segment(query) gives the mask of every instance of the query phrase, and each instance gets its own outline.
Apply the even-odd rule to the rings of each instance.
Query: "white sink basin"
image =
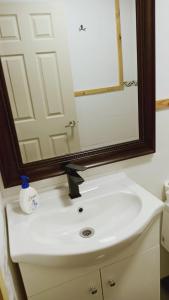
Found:
[[[139,197],[130,193],[119,192],[112,194],[86,200],[86,201],[72,205],[63,209],[58,210],[57,208],[49,209],[43,213],[38,215],[30,221],[30,227],[36,229],[32,234],[35,239],[36,240],[43,244],[47,243],[53,246],[57,244],[57,248],[60,255],[76,254],[94,251],[109,246],[109,244],[117,238],[117,235],[122,233],[137,217],[141,209],[141,201]],[[79,214],[79,205],[83,207],[83,212]],[[86,234],[84,239],[82,232],[87,230]],[[90,228],[93,233],[90,238]],[[86,241],[87,237],[91,239]]]
[[[11,204],[7,206],[7,211],[10,249],[11,257],[14,262],[22,262],[46,265],[65,266],[72,265],[76,266],[93,262],[94,263],[101,257],[105,257],[111,253],[112,249],[137,238],[144,230],[154,217],[162,211],[163,203],[128,178],[123,174],[104,176],[99,179],[86,182],[83,186],[82,197],[75,200],[69,200],[67,188],[50,191],[40,194],[40,208],[34,214],[30,215],[22,214],[17,203]]]

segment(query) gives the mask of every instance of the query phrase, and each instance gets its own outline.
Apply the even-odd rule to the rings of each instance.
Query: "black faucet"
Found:
[[[79,192],[79,185],[83,183],[84,181],[84,179],[76,172],[78,171],[82,171],[86,170],[86,167],[69,163],[71,164],[66,165],[65,167],[65,171],[67,175],[69,188],[69,195],[71,198],[72,199],[80,197],[82,195]]]

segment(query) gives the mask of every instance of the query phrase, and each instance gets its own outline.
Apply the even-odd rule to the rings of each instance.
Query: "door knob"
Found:
[[[97,294],[98,291],[97,288],[93,287],[92,286],[89,290],[90,294],[93,295]]]
[[[72,128],[76,126],[76,122],[73,120],[74,121],[70,121],[66,126],[65,124],[65,128],[70,128],[68,127]]]
[[[110,287],[114,287],[116,284],[117,283],[113,280],[109,280],[108,283],[108,284]]]

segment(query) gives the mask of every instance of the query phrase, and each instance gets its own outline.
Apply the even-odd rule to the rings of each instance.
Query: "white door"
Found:
[[[73,95],[73,88],[66,35],[63,10],[60,4],[42,3],[14,3],[5,4],[0,3],[0,54],[4,71],[7,87],[22,155],[24,162],[29,162],[78,151],[80,150],[76,117],[75,106]],[[66,127],[72,121],[72,127]]]
[[[98,272],[94,272],[89,274],[73,280],[73,281],[68,282],[55,288],[50,289],[37,295],[30,297],[31,300],[93,300],[103,300],[102,294],[102,290],[101,286],[99,270]]]

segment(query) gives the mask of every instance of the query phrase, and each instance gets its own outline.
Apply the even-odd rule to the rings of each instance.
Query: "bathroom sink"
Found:
[[[30,227],[35,229],[32,234],[33,238],[42,244],[46,244],[54,246],[57,242],[57,250],[62,254],[67,255],[95,251],[104,247],[106,247],[116,239],[118,235],[122,234],[126,229],[137,217],[141,209],[141,201],[139,197],[131,193],[118,192],[92,199],[84,202],[75,204],[60,210],[54,209],[45,211],[45,213],[36,215],[37,216],[30,221]],[[78,207],[81,203],[82,207]],[[91,240],[86,241],[87,238]]]
[[[69,200],[67,187],[50,191],[44,192],[40,194],[40,206],[38,210],[31,215],[26,215],[21,212],[17,202],[7,206],[8,227],[11,257],[14,262],[21,262],[45,265],[66,266],[70,264],[76,266],[89,263],[96,262],[99,257],[104,257],[110,254],[113,249],[118,249],[122,244],[130,242],[140,236],[145,229],[155,216],[161,212],[163,207],[163,203],[151,194],[131,180],[125,174],[121,174],[107,176],[94,180],[90,180],[84,184],[81,191],[82,197],[73,200]]]

